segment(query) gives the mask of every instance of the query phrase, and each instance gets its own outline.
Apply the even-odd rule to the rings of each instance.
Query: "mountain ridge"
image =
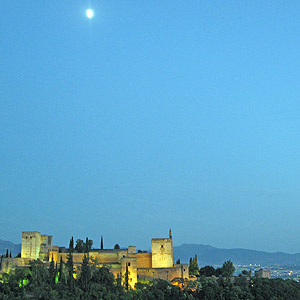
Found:
[[[0,239],[0,255],[2,254],[6,254],[7,248],[10,253],[11,251],[13,258],[21,252],[21,244],[14,244],[13,242],[7,241]]]
[[[173,249],[174,257],[174,261],[180,258],[181,262],[189,263],[189,257],[194,257],[195,254],[197,254],[198,262],[199,266],[210,265],[221,265],[224,261],[228,260],[232,260],[234,264],[248,265],[250,264],[273,265],[300,265],[300,253],[293,254],[289,254],[284,252],[267,252],[263,251],[240,248],[227,249],[223,248],[217,248],[209,245],[195,244],[183,244],[180,246],[174,246]]]

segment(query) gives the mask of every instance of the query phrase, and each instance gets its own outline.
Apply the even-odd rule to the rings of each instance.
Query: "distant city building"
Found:
[[[115,277],[119,274],[124,278],[128,269],[129,275],[129,283],[132,289],[137,282],[138,278],[143,279],[150,279],[158,278],[168,280],[172,280],[176,278],[189,279],[189,266],[186,264],[173,264],[173,245],[172,234],[170,230],[168,238],[155,238],[151,240],[151,253],[136,251],[136,246],[130,246],[126,249],[91,249],[88,254],[90,259],[97,261],[99,267],[104,266],[108,267]],[[22,232],[22,239],[21,258],[3,258],[0,267],[0,272],[7,272],[12,268],[29,266],[30,261],[39,259],[48,265],[52,260],[59,265],[61,258],[65,263],[67,260],[68,250],[64,247],[59,247],[52,244],[53,240],[52,236],[42,235],[38,232]],[[75,251],[73,254],[74,268],[79,271],[85,253],[79,253]]]
[[[266,278],[270,279],[271,277],[271,272],[270,270],[266,270],[262,268],[260,270],[256,271],[255,272],[255,276],[258,277],[262,278]]]

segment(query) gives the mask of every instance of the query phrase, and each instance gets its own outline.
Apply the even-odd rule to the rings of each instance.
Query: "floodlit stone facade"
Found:
[[[91,261],[96,261],[98,266],[107,266],[116,278],[119,274],[124,280],[126,272],[128,272],[129,284],[133,289],[139,278],[150,280],[155,278],[159,278],[167,280],[172,280],[175,278],[189,278],[189,272],[188,265],[184,264],[176,265],[173,264],[173,244],[172,235],[170,229],[169,238],[156,238],[151,240],[151,252],[149,253],[136,251],[136,246],[130,246],[126,249],[92,249],[88,254]],[[1,265],[0,272],[8,272],[11,268],[28,266],[30,261],[37,259],[41,260],[47,264],[52,260],[59,265],[61,258],[65,263],[67,260],[68,250],[63,247],[54,246],[52,243],[52,236],[42,235],[38,232],[22,232],[22,239],[21,258],[3,258]],[[79,268],[86,253],[81,253],[73,252],[73,260],[75,269],[79,271]]]
[[[44,235],[42,235],[38,232],[22,232],[22,239],[21,254],[21,258],[31,259],[32,260],[39,259],[43,260],[43,259],[48,257],[48,250],[52,245],[52,240],[53,240],[52,236]]]
[[[173,248],[172,239],[170,238],[158,239],[156,238],[151,240],[151,244],[152,262],[152,268],[169,268],[173,267]]]

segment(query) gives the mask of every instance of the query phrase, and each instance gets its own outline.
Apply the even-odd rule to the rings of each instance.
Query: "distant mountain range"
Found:
[[[208,245],[194,244],[184,244],[180,246],[175,246],[173,249],[174,259],[174,263],[179,257],[182,263],[188,263],[190,258],[197,254],[198,262],[199,266],[212,265],[222,265],[226,260],[230,260],[236,265],[240,264],[241,265],[257,264],[266,265],[296,265],[300,266],[300,253],[294,254],[289,254],[281,252],[272,253],[260,251],[244,249],[222,249],[213,247]]]
[[[21,251],[21,244],[15,244],[11,242],[7,241],[4,241],[0,239],[0,255],[2,254],[6,254],[7,248],[9,251],[9,252],[11,251],[13,257],[17,256]]]
[[[180,246],[174,246],[173,251],[175,263],[180,257],[181,263],[188,263],[190,258],[197,254],[198,262],[199,266],[212,265],[222,265],[227,260],[231,260],[235,265],[239,264],[240,265],[259,264],[264,265],[296,265],[300,266],[300,253],[294,254],[289,254],[281,252],[272,253],[246,249],[222,249],[213,247],[208,245],[196,244],[184,244]],[[0,254],[5,254],[7,249],[12,252],[12,256],[15,256],[21,252],[21,244],[15,244],[8,241],[4,241],[0,239]]]

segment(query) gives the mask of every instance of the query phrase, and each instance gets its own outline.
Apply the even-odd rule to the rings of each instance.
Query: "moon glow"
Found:
[[[86,16],[90,19],[94,17],[94,11],[91,9],[87,9],[86,12]]]

